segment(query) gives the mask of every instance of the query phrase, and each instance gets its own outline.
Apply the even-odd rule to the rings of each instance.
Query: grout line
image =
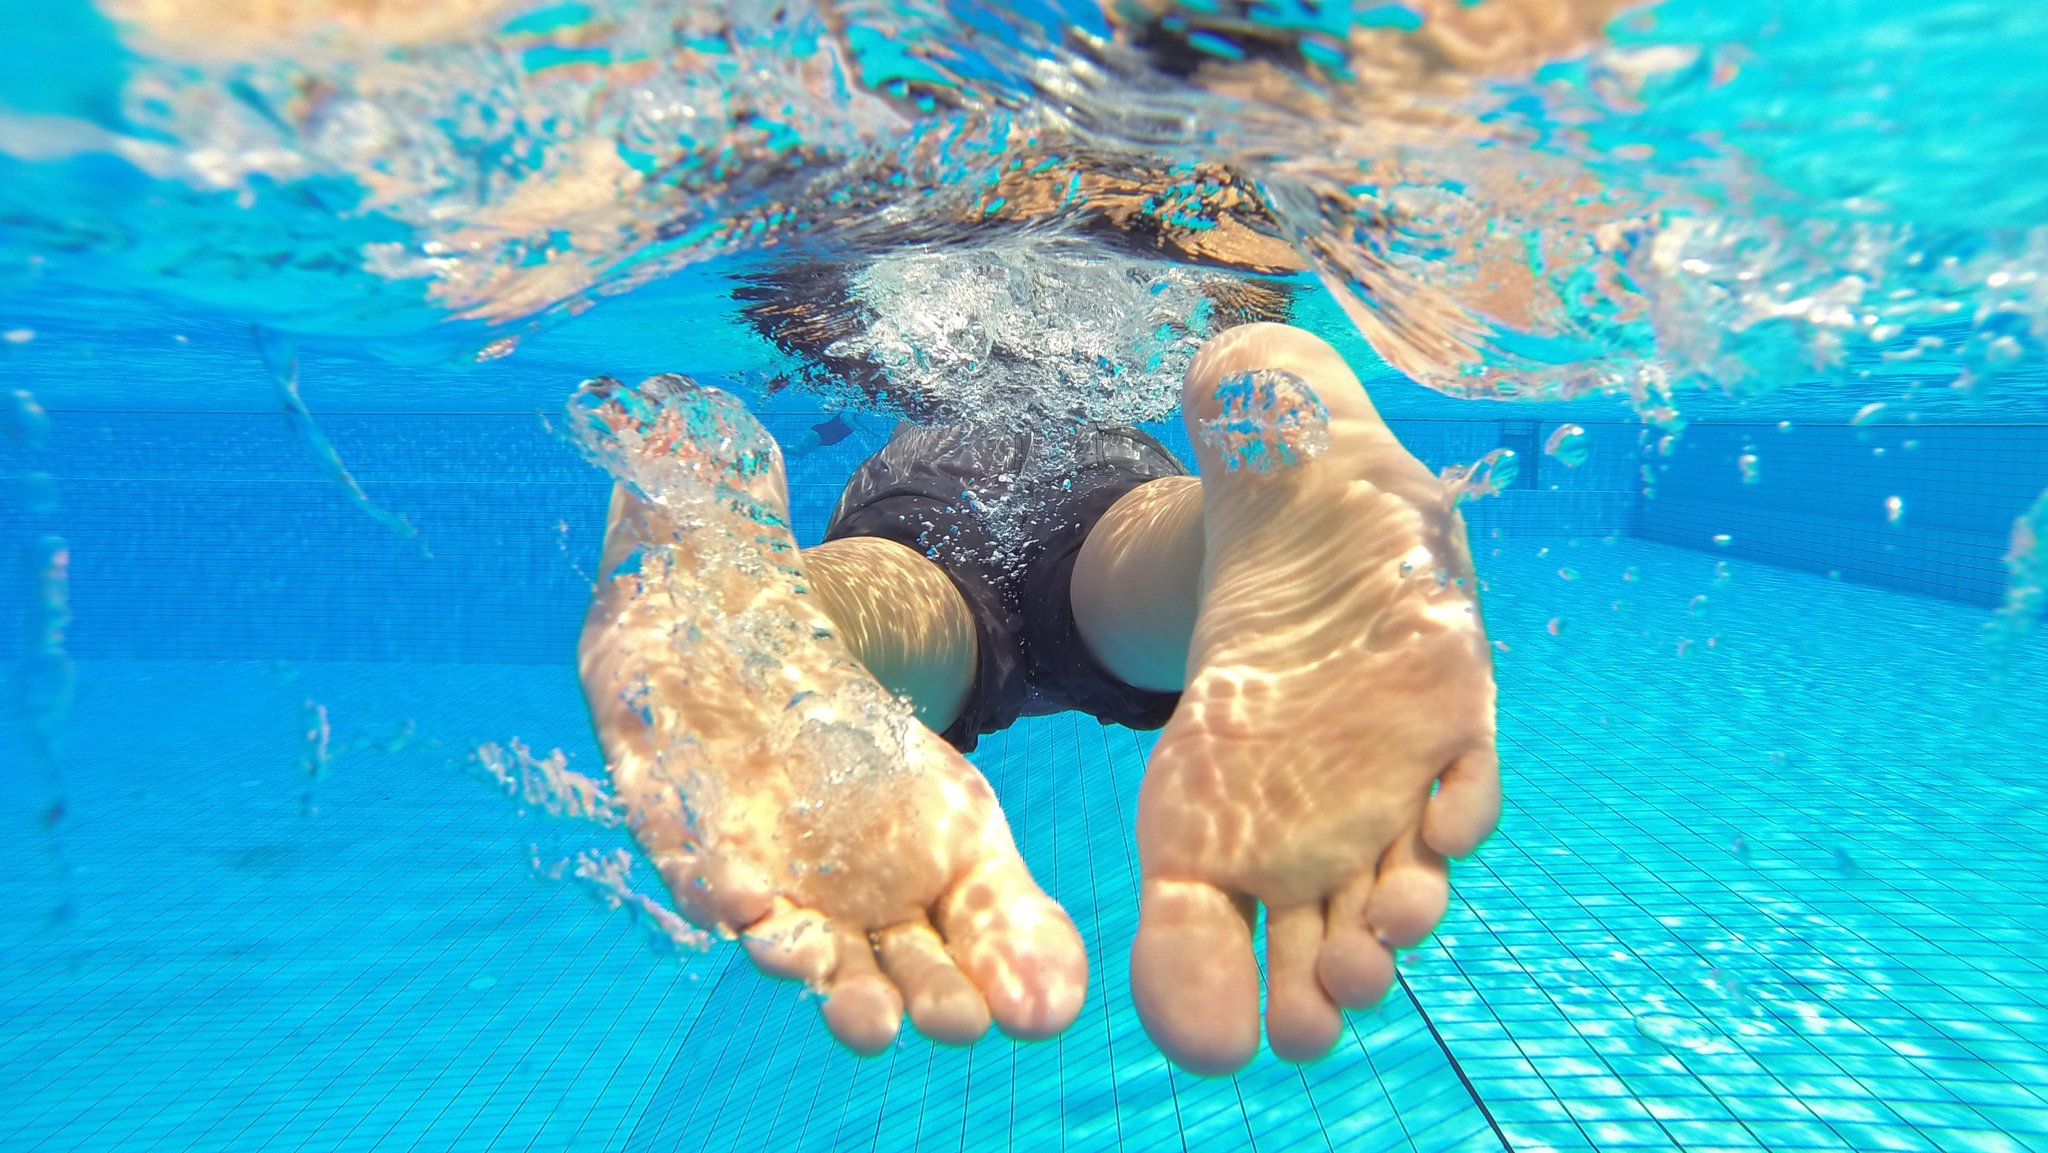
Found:
[[[711,1003],[718,990],[736,967],[745,952],[734,942],[730,947],[732,955],[710,988],[706,990],[700,1007],[682,1041],[677,1045],[669,1067],[626,1142],[625,1151],[650,1148],[654,1136],[660,1132],[660,1123],[656,1123],[653,1132],[648,1135],[648,1144],[641,1144],[641,1132],[654,1108],[664,1098],[660,1088],[669,1084],[669,1075],[687,1057],[694,1061],[697,1056],[689,1044],[697,1028],[709,1014],[704,1011]]]
[[[1485,1119],[1506,1153],[1514,1153],[1513,1146],[1460,1063],[1438,1031],[1434,1022],[1401,972],[1397,967],[1395,975],[1404,992],[1422,1019],[1431,1036],[1475,1105]]]

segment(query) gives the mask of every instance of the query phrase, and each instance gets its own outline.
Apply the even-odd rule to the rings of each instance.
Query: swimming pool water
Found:
[[[870,1062],[836,1049],[796,989],[760,980],[731,947],[664,958],[626,918],[528,863],[607,842],[604,830],[525,815],[462,765],[469,747],[512,737],[596,762],[570,665],[100,660],[83,665],[67,766],[76,817],[64,828],[79,920],[64,934],[38,928],[52,891],[38,838],[0,841],[0,1147],[11,1149],[1615,1149],[2037,1149],[2048,1145],[2048,782],[2041,774],[2048,678],[2031,662],[1991,716],[1980,691],[1982,610],[1740,560],[1713,586],[1716,554],[1632,539],[1505,537],[1480,551],[1499,663],[1508,812],[1498,836],[1455,873],[1452,912],[1382,1008],[1355,1016],[1333,1058],[1302,1070],[1263,1057],[1236,1078],[1209,1082],[1168,1069],[1137,1028],[1122,975],[1136,908],[1130,821],[1146,737],[1068,717],[1033,720],[986,742],[975,757],[1003,797],[1027,863],[1082,927],[1095,970],[1082,1018],[1055,1042],[939,1050],[913,1036]],[[301,816],[299,703],[314,696],[336,717],[336,748],[417,730],[409,745],[338,752],[311,820]],[[6,813],[18,830],[34,814],[16,793]]]
[[[0,2],[0,551],[19,560],[0,594],[0,658],[13,674],[0,731],[0,1150],[1325,1150],[2048,1150],[2048,644],[2014,595],[2030,506],[2048,533],[2047,12],[2037,0],[1661,0],[1559,41],[1464,3],[1197,3],[1119,31],[1094,0],[320,4]],[[612,481],[567,445],[556,415],[578,379],[682,371],[737,390],[787,446],[852,394],[825,340],[891,352],[887,385],[1011,421],[1133,405],[1160,416],[1204,310],[1152,241],[1194,244],[1217,220],[1182,200],[1194,162],[1219,164],[1284,257],[1247,282],[1295,299],[1290,318],[1337,343],[1402,441],[1435,470],[1515,449],[1515,485],[1466,507],[1497,654],[1507,811],[1499,834],[1455,872],[1450,916],[1325,1061],[1203,1081],[1168,1067],[1136,1022],[1124,977],[1138,894],[1130,827],[1149,737],[1068,716],[1026,721],[978,750],[1035,876],[1075,915],[1094,967],[1081,1020],[1053,1042],[937,1049],[915,1036],[865,1062],[830,1043],[812,997],[759,978],[732,945],[679,951],[575,874],[576,860],[634,860],[624,833],[526,811],[475,769],[479,746],[514,742],[600,769],[571,660]],[[844,442],[789,460],[793,521],[805,544],[890,417],[869,414]],[[1029,179],[1069,164],[1172,182],[1141,209]],[[816,315],[816,348],[742,312],[735,286],[771,284]],[[66,654],[80,664],[57,758],[31,747]],[[1376,53],[1361,89],[1327,55],[1353,31]],[[1583,458],[1543,450],[1568,422],[1586,429]]]

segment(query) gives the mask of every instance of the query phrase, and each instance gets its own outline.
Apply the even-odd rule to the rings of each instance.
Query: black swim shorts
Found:
[[[1010,435],[959,426],[926,428],[906,424],[856,470],[841,495],[824,539],[870,536],[897,541],[934,559],[958,587],[974,618],[979,651],[975,682],[961,714],[942,736],[963,752],[973,748],[980,735],[1005,729],[1020,716],[1075,710],[1133,729],[1158,729],[1170,716],[1180,694],[1142,690],[1119,682],[1095,661],[1079,635],[1069,598],[1074,561],[1091,528],[1121,496],[1152,479],[1188,473],[1164,444],[1134,428],[1101,428],[1054,448],[1028,431]]]

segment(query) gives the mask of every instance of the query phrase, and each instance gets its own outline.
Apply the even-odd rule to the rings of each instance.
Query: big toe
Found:
[[[981,993],[991,1018],[1005,1033],[1022,1040],[1042,1039],[1059,1033],[1078,1016],[1087,986],[1087,957],[1080,935],[1066,912],[1034,883],[1020,860],[1012,856],[985,862],[960,879],[939,903],[937,923],[956,966]]]
[[[1202,882],[1150,879],[1143,886],[1140,923],[1131,955],[1131,988],[1140,1020],[1161,1051],[1178,1065],[1204,1075],[1225,1075],[1243,1066],[1256,1052],[1259,1040],[1259,976],[1252,951],[1249,922],[1226,892]]]

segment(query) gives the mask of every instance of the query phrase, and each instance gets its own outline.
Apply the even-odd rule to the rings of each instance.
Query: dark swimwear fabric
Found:
[[[1188,474],[1186,468],[1159,441],[1134,428],[1100,428],[1081,434],[1070,461],[1035,491],[1011,500],[1019,478],[1043,472],[1044,442],[1030,432],[1007,435],[964,426],[924,427],[905,424],[848,479],[824,539],[870,536],[893,540],[933,558],[959,588],[975,620],[978,648],[976,679],[961,715],[942,736],[962,751],[972,750],[980,735],[1005,729],[1020,716],[1075,710],[1133,729],[1159,729],[1170,716],[1180,694],[1141,690],[1116,680],[1089,655],[1075,623],[1069,596],[1075,559],[1091,528],[1123,494],[1155,478]],[[987,511],[1014,504],[1024,509],[1007,530],[992,523]]]

